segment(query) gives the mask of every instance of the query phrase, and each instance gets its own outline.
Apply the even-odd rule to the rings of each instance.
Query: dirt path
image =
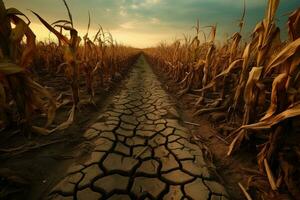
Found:
[[[173,103],[165,92],[143,56],[141,56],[120,93],[114,96],[111,104],[107,106],[106,111],[98,117],[97,121],[85,132],[84,137],[91,143],[94,148],[89,158],[85,160],[79,160],[70,167],[65,176],[52,190],[48,197],[52,199],[86,199],[90,200],[97,199],[165,199],[176,200],[184,199],[205,200],[226,199],[227,194],[222,186],[213,180],[209,173],[201,151],[198,146],[189,142],[189,131],[179,124],[179,116],[174,107]]]

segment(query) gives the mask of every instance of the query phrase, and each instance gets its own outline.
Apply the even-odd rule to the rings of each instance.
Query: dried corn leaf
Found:
[[[28,21],[28,25],[30,22],[30,21],[28,17],[23,13],[17,9],[15,8],[9,8],[6,10],[6,14],[9,16],[10,15],[19,15],[24,16]]]
[[[27,84],[31,91],[34,95],[31,95],[31,104],[35,104],[36,105],[41,104],[45,101],[42,99],[47,98],[49,102],[49,104],[47,107],[47,120],[46,127],[50,125],[53,121],[55,117],[56,111],[56,103],[54,99],[51,95],[46,89],[36,82],[30,79],[28,79],[27,82]],[[42,108],[45,105],[41,105]]]
[[[265,27],[263,35],[264,34],[265,34],[261,41],[262,43],[260,47],[258,48],[257,61],[257,65],[260,66],[265,66],[265,64],[268,59],[271,55],[272,54],[272,50],[276,48],[281,45],[280,34],[280,29],[278,28],[273,24],[269,27]]]
[[[76,31],[77,32],[74,28],[66,25],[61,25],[57,24],[53,26],[56,27],[62,28],[68,31]]]
[[[97,42],[96,41],[99,37],[99,33],[101,36],[101,32],[103,32],[102,26],[100,25],[99,24],[100,27],[95,36],[93,40],[93,42]]]
[[[24,21],[22,19],[18,18],[18,19],[20,22],[20,23],[24,24],[24,34],[26,37],[26,47],[21,56],[21,60],[20,64],[23,68],[27,68],[31,63],[33,58],[33,55],[36,49],[36,37],[32,30],[30,29],[28,25],[26,25]]]
[[[245,88],[244,95],[244,99],[246,103],[247,104],[248,104],[253,101],[253,99],[255,96],[253,92],[253,89],[256,83],[260,78],[262,71],[263,67],[253,67],[249,73],[249,75]]]
[[[266,29],[267,32],[265,33],[268,33],[266,37],[265,39],[264,37],[264,42],[261,50],[268,50],[266,51],[272,50],[272,49],[280,46],[281,45],[280,34],[280,29],[274,24],[272,24],[269,29]]]
[[[8,62],[0,62],[0,74],[9,75],[10,75],[23,72],[24,70],[23,68],[16,64]]]
[[[300,74],[299,75],[299,71],[298,74],[294,73],[297,72],[297,69],[300,63],[300,51],[297,51],[293,57],[291,62],[292,63],[288,62],[284,64],[289,65],[289,72],[288,70],[289,75],[288,80],[286,84],[286,88],[288,89],[292,86],[296,86],[294,85],[296,84]],[[290,81],[294,80],[293,81],[293,82]]]
[[[64,51],[64,60],[66,61],[67,65],[67,66],[74,62],[75,60],[74,52],[72,50],[69,46],[65,48]]]
[[[237,65],[241,63],[243,60],[244,59],[238,59],[234,61],[233,61],[226,70],[225,70],[216,76],[215,79],[217,79],[224,76],[229,74],[231,71],[235,69]]]
[[[67,9],[69,18],[72,26],[73,28],[73,21],[71,13],[69,8],[66,2],[66,0],[63,0],[64,4]]]
[[[244,139],[246,134],[244,130],[239,129],[232,134],[234,134],[238,133],[237,134],[236,136],[230,144],[228,149],[227,156],[229,156],[236,150],[240,147]]]
[[[269,0],[268,3],[267,12],[266,14],[267,24],[269,24],[274,20],[276,11],[279,5],[280,1],[278,0]]]
[[[239,182],[238,184],[240,188],[245,196],[247,200],[252,200],[251,196],[250,195],[241,183]]]
[[[238,50],[238,46],[240,41],[242,37],[240,34],[241,33],[235,33],[232,37],[233,42],[232,43],[230,49],[230,57],[229,62],[233,62],[233,61],[236,56]]]
[[[196,62],[198,63],[195,63],[194,67],[197,69],[199,69],[200,66],[204,66],[206,61],[202,59],[200,59]]]
[[[243,89],[244,89],[246,82],[247,75],[248,69],[249,64],[250,52],[251,43],[249,43],[245,48],[243,54],[243,61],[241,75],[239,81],[239,83],[236,90],[234,98],[234,109],[238,105],[241,94]]]
[[[74,122],[76,107],[74,104],[69,114],[69,116],[67,120],[67,121],[64,122],[59,125],[54,129],[51,131],[57,131],[66,129]]]
[[[249,63],[250,55],[251,43],[247,44],[247,45],[244,50],[242,58],[243,58],[243,71],[246,71],[247,67]]]
[[[268,118],[274,114],[277,110],[278,100],[278,93],[282,92],[282,90],[285,90],[285,86],[288,76],[288,74],[286,73],[281,73],[283,74],[279,74],[274,80],[272,86],[271,103],[265,115],[261,120],[267,119]]]
[[[55,34],[58,39],[62,42],[66,44],[69,44],[70,43],[67,37],[66,37],[59,32],[55,29],[46,21],[36,13],[33,11],[31,11],[32,13],[38,17],[38,18],[46,28],[54,34]]]
[[[298,39],[288,44],[284,49],[280,51],[276,57],[269,62],[266,68],[266,73],[268,73],[274,68],[282,64],[288,60],[286,59],[288,59],[294,56],[300,49],[300,38],[298,38]]]
[[[214,42],[216,35],[217,25],[213,25],[215,26],[211,26],[211,33],[210,31],[211,42]]]
[[[266,159],[264,159],[264,164],[267,175],[270,185],[272,189],[273,190],[277,190],[276,182],[274,178],[274,176],[272,172]]]
[[[64,25],[71,24],[71,22],[67,20],[58,20],[54,22],[50,25],[60,24],[58,23],[63,23]]]
[[[256,51],[259,51],[261,47],[262,49],[263,43],[264,36],[263,36],[265,29],[264,24],[261,22],[257,24],[253,32],[252,31],[253,38],[252,43],[253,41],[253,45],[256,49]],[[258,61],[255,62],[257,62],[256,65],[259,65]],[[255,59],[258,60],[258,58]]]
[[[246,12],[246,0],[244,0],[243,9],[243,13],[241,19],[239,21],[239,25],[238,23],[240,30],[239,32],[241,33],[242,29],[244,25],[245,20],[244,22],[244,20]]]
[[[217,79],[218,79],[229,74],[234,68],[235,70],[236,65],[240,63],[240,62],[244,60],[243,59],[239,59],[237,60],[230,64],[230,65],[227,69],[216,76],[210,83],[206,85],[202,88],[198,90],[194,90],[192,91],[199,92],[203,92],[203,91],[213,87],[217,82],[216,83]]]
[[[216,81],[214,80],[211,81],[211,82],[202,88],[197,90],[192,90],[195,92],[203,92],[203,91],[211,88],[216,85]]]
[[[300,8],[297,9],[297,10],[292,13],[289,17],[288,24],[288,31],[290,39],[291,40],[293,41],[299,38],[300,36]]]
[[[88,35],[90,27],[91,21],[90,12],[88,12],[88,18],[89,16],[88,21],[88,25],[87,30],[86,37],[88,37]]]
[[[15,25],[15,27],[16,28],[12,29],[10,36],[10,40],[12,41],[11,45],[19,45],[20,42],[25,34],[26,30],[27,28],[28,30],[28,26],[23,20],[16,16],[11,16],[12,21]]]
[[[32,126],[32,131],[35,133],[46,136],[49,135],[54,132],[54,130],[50,130],[45,128],[34,126]]]
[[[239,130],[243,129],[256,130],[270,129],[273,126],[287,119],[298,116],[300,115],[300,102],[297,102],[284,111],[276,115],[270,116],[270,117],[258,122],[253,124],[245,125],[238,129]]]
[[[257,23],[253,31],[252,32],[253,37],[254,35],[258,35],[262,32],[264,31],[264,26],[262,22],[258,22],[260,23]],[[258,43],[260,44],[259,41]]]

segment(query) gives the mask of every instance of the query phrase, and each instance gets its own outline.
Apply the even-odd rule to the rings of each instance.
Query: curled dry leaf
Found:
[[[279,74],[274,80],[272,86],[271,103],[268,110],[267,111],[265,115],[261,120],[267,119],[268,118],[274,114],[277,110],[278,102],[278,95],[281,93],[286,92],[285,89],[286,82],[288,77],[288,74],[286,73],[281,73],[283,74]]]
[[[299,38],[300,36],[300,8],[299,8],[293,12],[289,17],[288,24],[288,31],[290,39],[291,40],[293,41]]]
[[[287,119],[298,116],[300,115],[300,102],[298,102],[292,105],[284,111],[276,115],[273,115],[260,121],[256,123],[242,126],[240,129],[257,130],[269,129],[273,126]]]
[[[241,189],[247,200],[252,200],[252,197],[250,195],[241,183],[239,182],[238,184]]]
[[[226,70],[222,72],[215,77],[215,79],[217,79],[223,76],[227,75],[239,65],[237,64],[239,64],[244,60],[242,59],[238,59],[234,61],[233,61]]]
[[[54,34],[55,34],[58,39],[62,42],[66,44],[70,44],[70,42],[67,37],[66,37],[59,32],[55,29],[49,24],[48,23],[48,22],[43,19],[43,18],[33,11],[31,11],[37,18],[38,16],[38,18],[45,27]]]
[[[254,88],[257,82],[260,78],[263,68],[264,67],[253,67],[250,72],[249,75],[245,88],[244,95],[244,100],[247,106],[253,102],[255,97],[254,92],[255,89]]]
[[[251,43],[249,43],[245,48],[243,54],[243,61],[241,75],[239,81],[239,83],[236,90],[234,98],[234,108],[235,110],[239,102],[239,100],[246,83],[246,79],[248,74],[247,75],[248,70],[250,55],[250,51]]]
[[[0,74],[6,75],[10,75],[22,72],[24,71],[24,69],[18,65],[10,62],[0,62]]]
[[[297,54],[295,53],[300,51],[300,38],[298,38],[298,39],[290,43],[278,53],[274,59],[270,60],[266,67],[266,74],[270,73],[272,69],[282,64],[288,60],[296,55]],[[300,63],[296,63],[295,65],[299,64]],[[299,62],[300,62],[300,61],[298,58]]]
[[[63,23],[65,25],[71,24],[71,22],[67,20],[58,20],[54,22],[50,25],[54,26],[52,25]]]
[[[23,13],[17,9],[15,8],[9,8],[6,10],[6,14],[9,16],[14,16],[19,15],[25,17],[28,21],[27,25],[28,24],[30,23],[30,22],[29,18]]]
[[[272,190],[277,190],[276,182],[273,174],[268,163],[266,159],[264,159],[264,164],[268,179],[271,186]]]

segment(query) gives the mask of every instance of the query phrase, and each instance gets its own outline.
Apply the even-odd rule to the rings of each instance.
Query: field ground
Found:
[[[235,199],[237,200],[245,198],[242,193],[237,183],[242,181],[247,182],[247,176],[250,175],[244,172],[247,171],[251,172],[251,168],[254,171],[258,170],[256,164],[256,152],[249,152],[247,148],[241,149],[239,154],[231,156],[226,156],[229,144],[219,132],[218,125],[224,123],[224,118],[220,119],[219,116],[222,117],[224,116],[222,112],[211,112],[213,113],[199,116],[193,116],[193,114],[196,110],[195,103],[195,97],[190,94],[185,94],[179,98],[177,94],[180,90],[177,84],[158,71],[154,71],[162,83],[163,88],[167,91],[171,98],[176,102],[177,108],[180,112],[181,117],[184,122],[185,126],[189,129],[194,141],[202,146],[202,150],[204,153],[205,159],[208,164],[210,163],[210,171],[215,176],[226,189],[230,196],[230,199]]]
[[[169,98],[168,94],[162,89],[161,85],[142,56],[132,70],[128,79],[121,90],[106,107],[105,112],[100,115],[97,120],[87,131],[83,136],[93,145],[91,156],[72,165],[66,174],[70,174],[51,190],[55,199],[63,195],[75,196],[80,199],[96,199],[100,197],[104,199],[143,199],[147,197],[151,199],[180,199],[184,197],[191,199],[210,199],[219,198],[226,199],[227,194],[221,185],[217,183],[209,173],[201,151],[198,146],[189,142],[190,136],[187,129],[180,125],[179,121],[180,117],[174,107],[174,103]]]
[[[2,133],[3,138],[0,142],[1,156],[1,174],[5,177],[10,176],[7,174],[16,174],[25,179],[18,189],[20,189],[15,199],[24,199],[24,192],[28,199],[40,199],[53,183],[57,182],[63,175],[68,166],[77,159],[87,156],[91,148],[90,144],[86,142],[82,136],[89,124],[93,123],[103,108],[110,100],[111,96],[119,91],[123,80],[118,80],[112,83],[108,83],[101,89],[96,91],[95,102],[96,106],[88,105],[82,105],[73,124],[66,130],[60,131],[48,136],[34,136],[30,139],[26,136],[20,133],[20,129],[13,128]],[[62,93],[69,93],[70,88],[63,74],[55,75],[51,74],[45,71],[37,71],[38,76],[41,83],[48,86],[56,96]],[[68,111],[71,109],[71,105],[66,105],[57,111],[54,126],[63,122],[68,116]],[[80,94],[83,99],[89,98],[84,88],[81,87]],[[15,194],[15,185],[8,185],[8,191]],[[44,123],[37,115],[34,123]],[[122,77],[127,78],[127,72]],[[83,84],[85,80],[81,80],[80,83]],[[2,188],[6,192],[6,186]],[[19,150],[15,147],[21,147]]]
[[[14,146],[25,144],[46,144],[45,146],[31,151],[22,152],[14,151],[15,155],[6,154],[2,159],[3,166],[16,172],[28,182],[28,189],[25,193],[29,199],[37,199],[46,198],[49,194],[52,199],[68,199],[76,196],[77,199],[110,198],[123,199],[127,197],[179,199],[186,197],[190,199],[226,199],[228,194],[219,182],[220,178],[212,170],[212,164],[208,164],[204,159],[201,149],[205,149],[202,144],[193,142],[190,131],[182,126],[182,120],[177,111],[175,101],[163,89],[144,57],[141,56],[130,72],[127,79],[120,84],[116,85],[114,91],[98,100],[97,109],[90,107],[82,108],[78,118],[72,127],[60,133],[56,133],[51,136],[34,138],[30,142],[19,136],[13,136],[1,147],[10,149]],[[18,141],[18,143],[11,144],[10,141]],[[200,132],[206,132],[205,128]],[[51,145],[49,141],[55,141]],[[185,116],[187,112],[182,112]]]
[[[99,25],[96,35],[90,37],[91,16],[89,11],[87,31],[83,37],[74,26],[71,10],[66,0],[62,0],[68,14],[68,19],[60,19],[50,24],[45,13],[31,12],[59,41],[36,41],[38,31],[29,28],[31,19],[17,8],[8,8],[0,1],[0,200],[75,199],[196,199],[213,200],[217,199],[250,200],[280,199],[285,200],[299,199],[300,193],[300,120],[300,8],[294,2],[286,13],[286,27],[278,26],[278,17],[283,18],[279,0],[268,0],[264,16],[249,33],[244,26],[249,10],[245,0],[242,15],[237,25],[239,30],[222,41],[218,41],[219,28],[217,24],[204,26],[199,18],[193,28],[193,35],[185,34],[171,43],[163,42],[154,47],[140,49],[120,44],[111,33]],[[285,28],[288,34],[282,35]]]

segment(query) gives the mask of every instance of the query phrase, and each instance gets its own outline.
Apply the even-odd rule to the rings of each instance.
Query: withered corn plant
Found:
[[[66,76],[70,82],[72,92],[72,96],[73,106],[70,112],[69,118],[66,122],[61,125],[61,129],[67,127],[73,123],[75,114],[80,100],[79,97],[79,70],[77,56],[77,52],[79,44],[81,39],[78,35],[78,31],[74,28],[72,16],[69,8],[65,0],[63,0],[65,6],[68,12],[69,20],[57,20],[51,25],[45,20],[35,12],[32,11],[35,16],[40,20],[42,24],[58,38],[60,44],[62,44],[64,48],[64,63],[61,63],[61,66],[64,66]],[[70,38],[67,38],[64,34],[63,36],[62,30],[68,31],[70,35]],[[56,30],[55,27],[60,28],[60,31]]]
[[[279,0],[268,0],[264,19],[255,26],[250,39],[245,44],[241,44],[242,38],[241,32],[243,27],[246,8],[245,5],[242,17],[239,23],[239,32],[234,33],[232,37],[222,45],[216,45],[212,36],[217,29],[213,26],[210,40],[200,43],[198,36],[199,32],[199,21],[196,27],[197,33],[193,40],[186,36],[184,40],[176,41],[172,44],[162,44],[155,48],[147,49],[147,58],[153,66],[163,72],[171,83],[175,84],[179,91],[179,96],[186,94],[194,98],[195,115],[209,113],[222,112],[227,117],[221,122],[220,127],[229,126],[236,131],[229,133],[224,131],[224,139],[229,142],[228,156],[237,153],[243,144],[251,143],[256,145],[243,145],[247,148],[257,147],[251,150],[259,152],[257,158],[259,173],[250,177],[248,183],[248,190],[255,199],[297,199],[300,195],[299,183],[300,163],[300,144],[292,140],[299,135],[300,129],[299,119],[300,111],[300,75],[300,7],[290,14],[287,24],[289,36],[286,41],[281,41],[280,30],[276,24],[276,12],[279,5]]]
[[[58,20],[50,24],[35,12],[32,11],[45,27],[57,37],[58,43],[51,41],[40,41],[36,44],[34,32],[29,28],[29,19],[23,14],[15,8],[5,9],[3,2],[1,0],[1,20],[0,24],[1,42],[0,55],[1,63],[0,86],[0,126],[4,127],[12,125],[12,106],[16,105],[19,116],[19,121],[22,125],[24,130],[28,132],[32,129],[43,134],[48,134],[68,127],[73,123],[76,110],[80,103],[85,102],[79,96],[80,87],[79,86],[80,78],[84,78],[86,83],[86,90],[90,98],[88,102],[94,103],[95,91],[110,86],[115,79],[120,79],[121,75],[133,65],[139,55],[139,51],[135,49],[117,44],[110,33],[103,30],[101,26],[93,40],[89,39],[90,19],[89,15],[88,29],[86,34],[83,38],[84,45],[80,45],[81,40],[76,29],[74,27],[71,13],[66,1],[62,0],[68,12],[69,20]],[[67,79],[70,83],[72,94],[72,101],[64,98],[64,93],[59,94],[56,103],[50,94],[41,86],[32,80],[31,66],[35,66],[35,69],[43,67],[50,74],[55,76],[63,70]],[[50,130],[43,128],[32,126],[31,119],[32,112],[38,109],[42,110],[48,113],[48,120],[46,127],[50,125],[54,118],[56,109],[70,102],[74,103],[73,104],[68,120],[55,128]],[[65,36],[65,31],[69,32],[69,37]],[[11,28],[11,24],[15,24],[15,28]],[[22,41],[25,35],[25,42]],[[81,77],[80,74],[85,74]]]
[[[289,146],[289,138],[292,138],[295,133],[294,129],[296,128],[298,124],[294,122],[299,122],[296,117],[300,115],[299,83],[300,45],[300,37],[294,34],[290,34],[289,39],[290,42],[277,53],[270,58],[265,64],[263,68],[264,74],[260,76],[261,79],[269,77],[273,75],[273,80],[271,90],[271,99],[270,104],[264,115],[257,123],[244,125],[235,132],[239,133],[233,141],[230,150],[236,147],[237,143],[236,141],[240,141],[243,136],[240,134],[242,130],[249,130],[252,132],[265,132],[268,137],[267,141],[261,145],[261,149],[258,155],[258,162],[260,171],[266,171],[268,180],[272,190],[269,195],[273,197],[276,196],[280,187],[285,186],[294,198],[300,196],[300,191],[298,186],[299,182],[294,176],[298,176],[299,170],[295,164],[294,159],[299,159],[299,149],[295,146]],[[289,33],[294,33],[299,26],[300,11],[299,9],[289,16],[288,24],[294,24],[289,27]],[[256,182],[255,178],[253,178],[252,182]]]
[[[90,25],[91,21],[90,14],[89,12],[89,19],[88,24],[87,31],[83,38],[84,43],[83,50],[78,52],[82,52],[81,58],[83,71],[85,72],[86,88],[88,93],[90,97],[89,101],[93,103],[94,103],[94,99],[95,93],[93,85],[94,75],[93,71],[94,72],[97,65],[97,63],[99,60],[98,51],[97,53],[96,45],[90,39],[88,35],[89,33]]]
[[[36,68],[41,68],[46,69],[47,72],[53,76],[54,76],[59,72],[61,71],[61,67],[62,67],[61,63],[64,63],[64,59],[63,56],[64,52],[63,47],[58,44],[54,42],[49,41],[45,41],[43,42],[39,41],[36,46],[36,49],[33,61],[33,67]]]
[[[25,15],[15,8],[6,9],[2,0],[0,2],[0,82],[0,110],[1,114],[0,119],[2,122],[1,126],[7,127],[13,123],[12,111],[14,106],[17,108],[17,112],[19,116],[17,122],[21,125],[22,131],[29,135],[33,131],[43,134],[47,133],[44,128],[34,126],[32,120],[32,113],[38,109],[48,113],[48,119],[46,127],[50,125],[54,119],[56,107],[55,102],[46,89],[32,79],[28,69],[32,61],[34,52],[36,48],[35,39],[35,35],[29,27],[30,21]],[[22,44],[23,37],[25,37],[25,43]],[[28,21],[27,23],[22,19],[24,18]],[[16,26],[12,28],[11,24]]]

